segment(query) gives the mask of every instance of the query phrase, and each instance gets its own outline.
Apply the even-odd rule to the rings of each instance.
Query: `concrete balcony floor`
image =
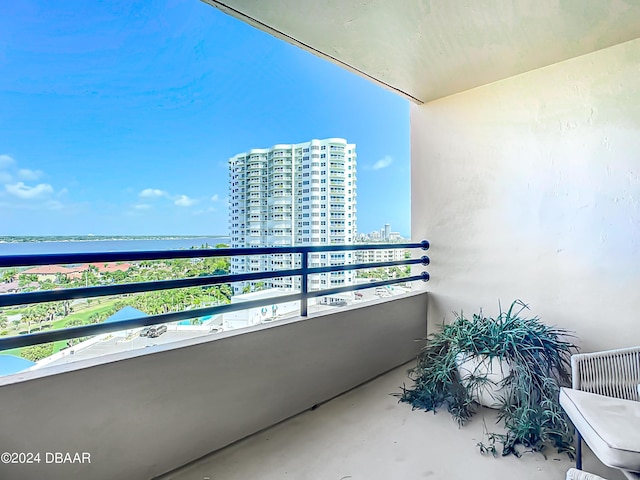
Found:
[[[484,423],[495,432],[495,411],[482,408],[465,427],[459,428],[446,411],[435,414],[414,410],[407,404],[401,404],[390,393],[399,391],[399,387],[408,381],[406,373],[411,363],[379,377],[322,405],[200,459],[160,478],[166,480],[274,480],[279,479],[312,480],[465,479],[508,479],[531,480],[564,479],[567,469],[574,464],[566,456],[549,452],[546,460],[541,454],[526,453],[519,459],[512,456],[494,458],[481,455],[476,447],[477,442],[482,440]],[[585,447],[584,469],[613,480],[624,479],[622,475],[601,465]]]

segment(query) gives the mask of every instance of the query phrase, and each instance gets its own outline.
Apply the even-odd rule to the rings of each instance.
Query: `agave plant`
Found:
[[[567,340],[571,336],[569,331],[544,325],[538,317],[527,318],[521,315],[528,306],[517,299],[506,312],[501,311],[496,318],[485,317],[481,311],[470,319],[456,313],[455,322],[441,326],[440,331],[429,336],[426,344],[419,354],[417,365],[408,373],[414,384],[412,388],[401,387],[400,401],[410,403],[414,409],[433,411],[444,405],[459,425],[463,425],[476,412],[478,404],[473,400],[473,392],[482,386],[487,376],[478,375],[462,382],[457,370],[459,354],[503,359],[510,367],[510,374],[503,380],[506,393],[499,401],[498,423],[502,422],[507,432],[503,434],[484,432],[489,442],[477,444],[481,452],[497,454],[496,442],[502,445],[502,454],[520,456],[519,444],[533,451],[542,451],[548,444],[574,458],[573,427],[558,401],[559,388],[570,384],[570,354],[577,352],[577,347]]]

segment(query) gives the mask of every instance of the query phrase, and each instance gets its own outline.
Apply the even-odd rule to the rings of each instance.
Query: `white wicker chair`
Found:
[[[602,477],[586,472],[581,471],[574,468],[572,468],[567,471],[566,480],[607,480]]]
[[[571,356],[572,372],[572,388],[583,391],[623,399],[639,401],[640,367],[640,346],[628,348],[583,354],[576,354]]]
[[[576,404],[571,400],[590,402],[600,402],[603,406],[592,419],[610,409],[618,412],[637,412],[638,406],[627,401],[640,401],[640,346],[622,349],[591,353],[573,355],[571,359],[572,367],[572,382],[573,392],[569,389],[561,389],[561,403],[575,424],[585,424],[585,419],[576,413]],[[623,450],[611,455],[607,447],[612,447],[606,438],[600,438],[600,432],[590,432],[591,440],[585,435],[586,441],[597,456],[601,455],[609,459],[618,454],[627,455],[628,451]],[[621,469],[628,479],[640,479],[640,469],[636,459],[631,460],[634,465],[633,471],[626,470],[602,459],[605,464]],[[581,471],[581,454],[582,434],[577,430],[577,465],[576,475],[580,474],[591,475]],[[628,446],[627,437],[631,436],[631,443],[634,448],[639,446],[640,433],[636,436],[635,431],[631,431],[624,440]],[[586,396],[575,390],[622,400],[619,402],[609,401],[605,398],[594,396]],[[591,478],[596,479],[601,477],[569,477],[569,471],[566,478]],[[636,413],[632,413],[628,420],[635,421]],[[628,462],[628,456],[621,460],[615,459],[621,463]],[[622,413],[622,421],[628,418]]]

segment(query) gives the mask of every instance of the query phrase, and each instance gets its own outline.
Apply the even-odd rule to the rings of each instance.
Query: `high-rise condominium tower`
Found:
[[[302,245],[345,244],[354,242],[357,232],[356,195],[356,159],[355,144],[349,144],[345,139],[330,138],[295,144],[280,144],[267,149],[254,149],[229,158],[229,186],[230,190],[229,225],[232,247],[257,247]],[[297,268],[300,263],[299,255],[284,254],[232,258],[231,273],[253,272],[277,269]],[[334,272],[310,276],[309,289],[325,288],[351,283],[353,279],[353,272]],[[352,263],[355,258],[352,252],[324,252],[309,255],[309,267]],[[267,287],[295,287],[299,285],[299,277],[286,277],[264,281]],[[247,284],[236,283],[234,293],[240,293]]]

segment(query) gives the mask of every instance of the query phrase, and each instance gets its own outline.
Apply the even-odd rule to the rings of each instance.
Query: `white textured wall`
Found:
[[[419,106],[412,106],[412,230],[414,239],[426,237],[431,241],[429,327],[461,309],[470,314],[483,306],[485,313],[496,314],[498,298],[505,307],[514,298],[525,300],[544,321],[577,331],[585,351],[640,344],[640,40],[635,40]]]

